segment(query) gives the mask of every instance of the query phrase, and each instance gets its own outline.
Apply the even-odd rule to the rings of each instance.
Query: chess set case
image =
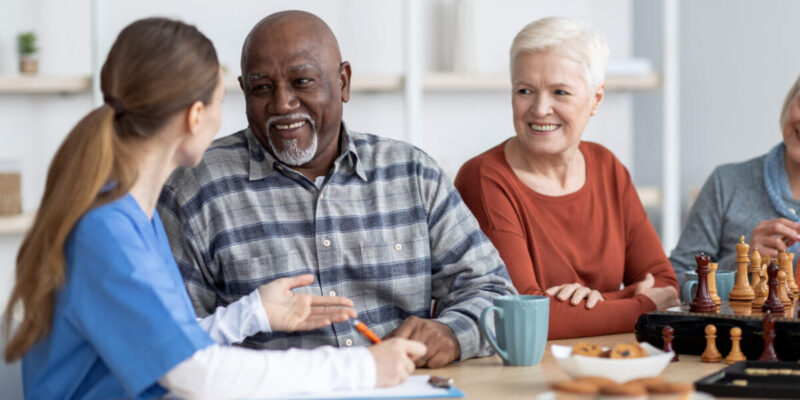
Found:
[[[716,345],[722,354],[726,354],[730,351],[731,343],[729,336],[730,328],[739,327],[742,331],[741,349],[748,359],[758,359],[762,352],[764,347],[762,336],[762,316],[744,316],[731,314],[695,313],[684,311],[655,311],[642,315],[637,322],[635,329],[635,335],[638,342],[647,342],[659,348],[663,348],[662,328],[667,325],[674,329],[673,349],[680,354],[689,354],[698,355],[702,354],[706,346],[706,342],[704,329],[706,325],[711,324],[715,325],[717,329]],[[775,336],[774,347],[779,358],[783,361],[797,361],[800,357],[800,319],[775,317]]]
[[[797,398],[800,393],[800,364],[793,362],[742,361],[734,364],[722,370],[707,376],[695,382],[696,390],[717,396],[724,397],[784,398]]]

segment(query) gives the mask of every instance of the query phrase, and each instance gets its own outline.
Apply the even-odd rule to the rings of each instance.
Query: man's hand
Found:
[[[427,346],[427,353],[415,361],[417,367],[439,368],[444,366],[455,360],[460,358],[460,346],[454,333],[446,324],[430,319],[424,319],[412,316],[403,321],[403,322],[397,329],[390,333],[387,337],[396,337],[418,341]]]
[[[344,297],[330,296],[315,296],[292,292],[291,289],[308,285],[314,282],[314,276],[310,274],[306,274],[289,278],[280,278],[258,288],[259,294],[273,331],[283,331],[312,330],[326,326],[332,323],[345,321],[349,318],[355,318],[357,313],[351,307],[355,304],[349,299]]]
[[[789,220],[785,218],[777,218],[772,220],[761,221],[752,232],[750,240],[750,250],[758,249],[759,253],[767,255],[771,257],[777,257],[779,251],[785,250],[790,246],[800,239],[800,234],[797,233],[800,228],[800,224]]]
[[[547,294],[552,296],[556,299],[563,302],[569,300],[573,306],[578,305],[586,297],[586,308],[589,309],[593,308],[600,301],[606,301],[598,290],[593,290],[578,283],[573,283],[571,284],[565,284],[551,287],[546,290]]]

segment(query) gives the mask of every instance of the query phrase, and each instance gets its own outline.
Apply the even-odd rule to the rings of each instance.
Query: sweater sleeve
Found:
[[[629,173],[621,163],[616,161],[616,170],[619,180],[619,188],[621,195],[621,202],[625,224],[625,266],[623,284],[630,286],[642,280],[647,273],[651,273],[655,280],[655,287],[673,286],[678,291],[678,282],[674,272],[664,251],[659,238],[648,218],[646,212],[636,191]]]
[[[673,269],[679,279],[683,281],[684,273],[695,269],[694,256],[701,251],[706,253],[714,260],[719,259],[723,223],[722,190],[722,181],[718,167],[704,184],[693,205],[686,221],[684,229],[675,248],[671,252],[669,259]]]
[[[497,249],[506,265],[513,282],[520,294],[546,295],[545,288],[540,286],[532,259],[535,249],[530,249],[511,192],[511,188],[495,176],[481,173],[477,163],[467,163],[459,173],[456,182],[464,200],[478,220],[480,225]],[[641,314],[655,309],[654,303],[644,295],[633,296],[631,289],[613,293],[607,301],[599,302],[593,309],[587,309],[584,301],[574,306],[570,303],[559,301],[550,295],[549,339],[556,339],[602,335],[633,331],[636,321]]]

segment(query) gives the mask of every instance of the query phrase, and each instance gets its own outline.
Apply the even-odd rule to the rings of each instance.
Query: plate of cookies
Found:
[[[694,385],[690,383],[672,382],[660,377],[641,378],[622,383],[604,377],[592,376],[587,376],[551,384],[551,391],[543,393],[537,396],[537,400],[559,400],[563,399],[578,400],[612,399],[641,400],[712,400],[713,396],[695,391]]]
[[[647,343],[618,343],[611,347],[602,347],[590,342],[582,341],[573,346],[551,345],[551,352],[557,362],[564,371],[573,378],[588,376],[594,376],[605,377],[621,383],[640,378],[658,376],[670,362],[674,354],[665,352]]]

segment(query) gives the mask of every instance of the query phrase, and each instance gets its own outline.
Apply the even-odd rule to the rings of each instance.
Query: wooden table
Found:
[[[464,392],[467,398],[476,399],[534,399],[536,395],[550,390],[550,383],[570,378],[559,366],[549,350],[551,344],[572,345],[584,340],[603,346],[609,346],[622,342],[635,342],[634,333],[549,341],[542,361],[538,366],[522,367],[504,366],[498,355],[452,364],[448,367],[437,369],[420,369],[415,373],[437,375],[454,378],[457,387]],[[693,382],[728,366],[723,363],[702,363],[699,356],[680,355],[680,361],[671,363],[660,376],[672,381],[683,382]]]

